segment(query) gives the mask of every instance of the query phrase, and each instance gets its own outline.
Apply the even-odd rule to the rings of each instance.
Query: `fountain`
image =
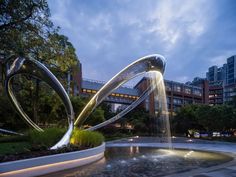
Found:
[[[74,160],[64,161],[64,158],[58,157],[61,161],[55,164],[55,156],[51,157],[54,163],[50,166],[60,166],[49,172],[53,172],[64,169],[73,168],[75,169],[57,172],[48,176],[156,176],[171,175],[182,176],[180,173],[198,168],[203,169],[203,168],[218,165],[229,161],[233,159],[227,155],[218,153],[194,151],[192,150],[176,150],[172,149],[171,140],[170,128],[163,75],[165,67],[164,57],[157,55],[150,55],[139,59],[129,65],[118,73],[101,88],[91,99],[74,122],[74,117],[73,108],[67,94],[61,84],[51,72],[42,64],[35,60],[18,57],[7,71],[5,86],[8,95],[16,109],[27,122],[31,126],[39,131],[43,131],[40,127],[33,122],[24,111],[16,99],[12,89],[12,81],[15,75],[22,74],[28,74],[44,81],[55,90],[62,100],[66,108],[69,125],[69,127],[66,133],[59,142],[50,149],[56,149],[68,144],[74,126],[81,127],[83,123],[89,116],[94,109],[110,94],[117,88],[131,79],[142,74],[147,73],[151,81],[149,86],[140,96],[140,97],[120,113],[104,122],[89,128],[86,130],[91,131],[103,127],[121,118],[143,101],[153,92],[155,96],[155,101],[159,102],[156,114],[156,118],[161,124],[157,127],[166,139],[167,145],[165,146],[166,143],[146,143],[134,142],[140,137],[134,137],[123,144],[108,142],[106,146],[106,151],[105,158],[101,159],[103,157],[105,145],[91,149],[95,149],[90,155],[87,150],[84,154],[83,152],[78,156],[89,155],[83,159],[95,158],[89,162],[100,160],[90,165],[75,168],[77,164],[71,164],[76,161],[81,161],[73,154],[68,155]],[[33,168],[29,168],[28,172],[33,169],[38,169],[38,174],[44,174],[40,168],[48,169],[50,165],[41,166]],[[170,149],[160,149],[160,147],[168,148]],[[70,164],[72,165],[65,168],[63,167]],[[18,170],[23,173],[26,170]],[[202,150],[202,145],[198,149]],[[180,145],[185,143],[176,143]],[[83,162],[81,164],[87,164]]]
[[[151,85],[155,85],[157,87],[154,91],[155,101],[158,102],[158,107],[159,105],[158,111],[159,111],[158,115],[156,112],[155,118],[158,120],[159,118],[160,125],[161,126],[157,127],[160,131],[161,132],[165,142],[167,142],[170,149],[172,148],[171,136],[169,118],[169,114],[167,106],[166,96],[166,92],[164,82],[163,76],[158,72],[154,71],[150,73],[151,83]],[[166,141],[165,139],[166,137]]]
[[[164,71],[165,67],[165,61],[164,57],[160,55],[155,54],[154,55],[150,55],[141,58],[132,63],[122,70],[103,86],[93,97],[81,112],[74,123],[74,115],[73,108],[69,99],[69,97],[63,87],[57,79],[44,65],[37,61],[32,59],[27,59],[20,57],[14,60],[14,61],[10,68],[7,68],[5,85],[6,91],[15,108],[24,120],[31,126],[35,129],[39,131],[43,131],[38,125],[34,123],[24,111],[19,103],[16,98],[12,89],[13,81],[14,76],[22,74],[26,74],[30,75],[35,78],[40,79],[44,81],[55,90],[62,100],[65,106],[67,114],[69,125],[68,130],[59,142],[50,149],[56,149],[68,144],[74,126],[81,126],[95,108],[110,94],[116,89],[131,79],[145,73],[153,72],[155,75],[153,81],[140,97],[124,110],[117,115],[110,119],[102,123],[88,129],[89,130],[95,130],[113,122],[119,119],[133,109],[139,104],[146,99],[149,94],[160,89],[160,93],[157,95],[165,94],[163,80],[162,75]],[[163,131],[169,132],[169,125],[167,121],[163,119],[169,119],[165,115],[166,110],[162,110],[160,114],[165,125]],[[163,99],[165,99],[165,95],[158,97],[162,103],[160,109],[167,108],[163,105],[167,102]],[[167,134],[169,137],[170,135],[168,132]]]
[[[132,63],[122,70],[111,79],[93,96],[89,102],[81,112],[77,118],[74,124],[76,126],[81,126],[83,123],[95,108],[110,94],[116,89],[127,82],[131,79],[145,73],[152,71],[157,71],[163,73],[165,68],[165,60],[163,56],[155,54],[156,55],[149,55],[145,57],[139,59]],[[140,103],[139,101],[136,102],[130,105],[130,107],[134,107],[138,105],[137,102]],[[150,93],[150,90],[154,89],[153,86],[148,88],[145,92]],[[148,94],[144,94],[139,98],[140,100],[144,98],[142,96],[146,96]]]

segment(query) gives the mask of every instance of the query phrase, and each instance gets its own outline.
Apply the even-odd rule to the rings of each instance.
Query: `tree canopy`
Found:
[[[187,105],[181,108],[180,108],[173,120],[172,123],[174,128],[176,132],[180,133],[184,133],[188,130],[190,129],[194,129],[206,131],[224,131],[236,128],[236,109],[233,107],[229,105],[219,105],[215,106],[203,105]]]
[[[0,50],[0,54],[5,57],[12,55],[20,56],[31,57],[42,62],[46,64],[50,67],[57,67],[62,71],[66,71],[70,69],[75,64],[78,59],[75,53],[75,49],[66,36],[59,34],[59,27],[55,27],[53,23],[50,19],[50,11],[46,0],[2,0],[0,3],[0,44],[1,42]]]
[[[50,10],[46,0],[0,0],[0,59],[4,62],[7,57],[12,55],[16,57],[21,56],[28,58],[32,58],[41,62],[49,68],[65,86],[66,82],[66,75],[74,67],[76,67],[78,60],[74,46],[72,44],[66,36],[59,33],[59,27],[54,25],[50,18]],[[21,78],[14,78],[18,84],[18,92],[16,93],[22,101],[23,108],[36,122],[39,121],[42,123],[49,122],[64,120],[66,118],[63,106],[54,92],[45,86],[37,78],[21,76]],[[9,114],[4,114],[4,110],[7,106],[9,110],[13,109],[9,106],[9,102],[5,100],[5,96],[0,99],[5,103],[0,111],[1,119],[1,123],[8,122],[16,117],[13,111],[9,111]]]

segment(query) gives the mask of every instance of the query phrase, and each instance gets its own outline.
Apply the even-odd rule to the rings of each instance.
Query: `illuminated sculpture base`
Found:
[[[104,156],[105,147],[105,143],[103,143],[103,144],[97,147],[86,150],[78,151],[67,153],[60,154],[41,157],[29,159],[21,160],[10,162],[0,163],[0,177],[14,177],[18,176],[29,177],[43,175],[50,173],[68,169],[77,167],[91,163],[103,158]]]

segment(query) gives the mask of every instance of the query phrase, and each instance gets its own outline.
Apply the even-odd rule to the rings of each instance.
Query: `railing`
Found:
[[[85,81],[96,83],[103,84],[108,83],[105,81],[95,80],[93,79],[83,78],[84,82]],[[134,86],[122,85],[121,88],[125,88],[134,89]]]

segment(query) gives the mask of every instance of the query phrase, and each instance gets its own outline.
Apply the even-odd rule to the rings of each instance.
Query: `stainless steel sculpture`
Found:
[[[98,129],[114,122],[121,118],[136,107],[137,106],[146,99],[149,94],[153,92],[154,88],[155,90],[157,86],[155,85],[150,85],[143,93],[139,98],[130,105],[123,110],[119,113],[113,117],[99,124],[94,126],[87,129],[85,130],[89,130],[92,131]]]
[[[56,77],[47,69],[44,65],[37,61],[32,59],[27,59],[20,57],[16,58],[13,63],[7,71],[7,73],[5,83],[5,88],[8,95],[14,106],[20,115],[26,120],[28,124],[34,128],[39,131],[43,131],[40,127],[33,122],[24,111],[19,103],[16,98],[12,89],[12,83],[14,76],[21,74],[27,74],[31,76],[44,81],[51,87],[52,87],[62,100],[64,105],[65,106],[68,119],[69,127],[67,131],[60,141],[50,149],[56,149],[63,146],[68,144],[73,130],[74,115],[73,108],[68,95],[63,87]]]
[[[16,98],[13,91],[13,83],[12,83],[14,76],[22,74],[27,74],[33,77],[41,80],[46,82],[61,98],[66,109],[68,119],[69,127],[67,131],[60,141],[50,149],[56,149],[63,146],[68,144],[73,130],[73,126],[82,126],[83,123],[95,108],[109,95],[116,89],[131,79],[140,75],[141,74],[153,71],[157,71],[163,74],[165,67],[165,60],[163,56],[157,54],[153,54],[139,59],[129,65],[117,74],[102,87],[92,98],[79,115],[74,123],[74,115],[73,108],[68,95],[65,90],[61,84],[57,79],[44,65],[37,61],[32,59],[27,59],[20,57],[14,60],[14,61],[10,68],[7,70],[5,82],[5,88],[8,95],[14,106],[18,112],[28,124],[34,128],[39,131],[43,131],[39,126],[34,123],[24,111],[19,103]],[[157,85],[151,84],[143,93],[140,97],[129,106],[121,112],[115,116],[108,120],[102,123],[88,129],[86,130],[94,130],[102,127],[115,121],[119,119],[133,109],[139,104],[155,89],[156,89]]]
[[[117,74],[110,80],[93,96],[89,102],[82,111],[76,120],[74,124],[74,126],[81,126],[86,119],[97,106],[109,95],[116,89],[131,79],[141,74],[152,71],[158,71],[163,74],[163,73],[165,69],[165,60],[163,56],[156,54],[152,55],[150,55],[139,59],[129,65]],[[141,96],[139,99],[134,102],[128,107],[117,115],[110,119],[100,124],[90,128],[87,130],[94,130],[102,127],[117,120],[123,116],[130,111],[145,99],[156,87],[157,86],[150,86]]]

